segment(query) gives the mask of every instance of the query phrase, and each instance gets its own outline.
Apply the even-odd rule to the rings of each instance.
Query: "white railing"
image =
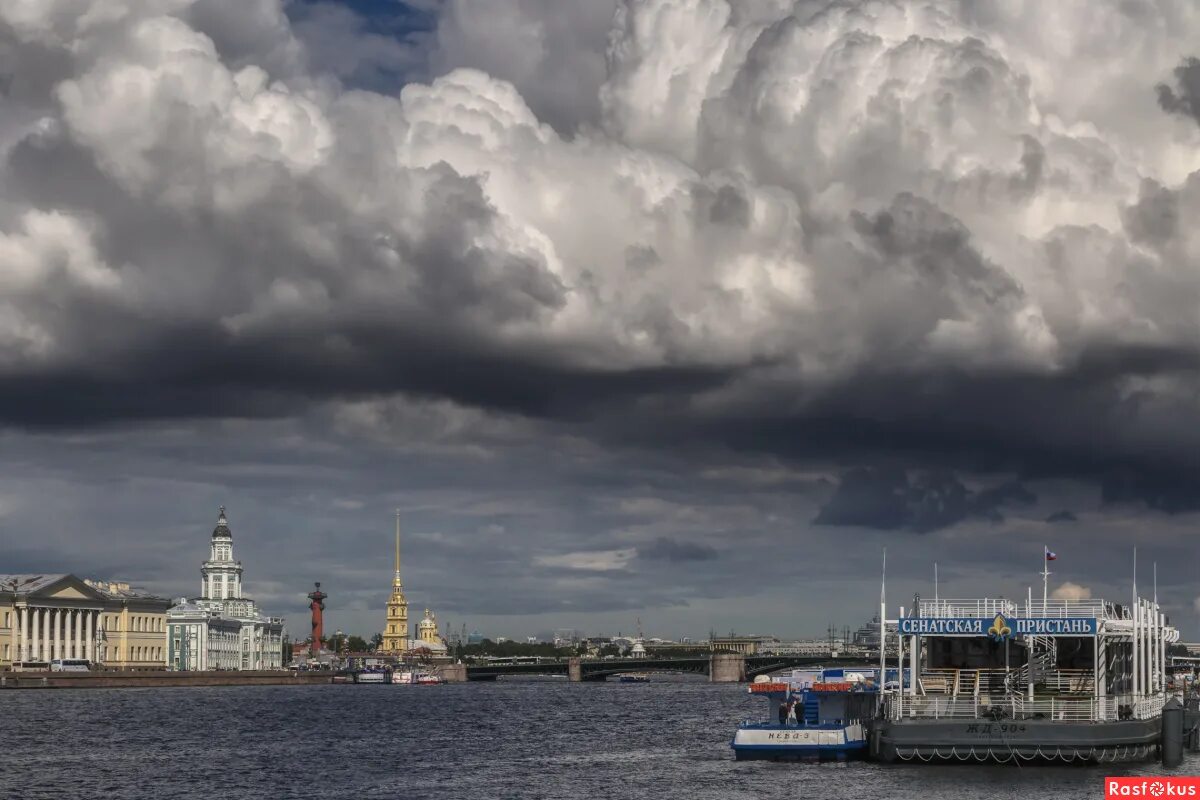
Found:
[[[1161,714],[1165,696],[1159,695],[1140,698],[1134,701],[1127,697],[1081,698],[1060,698],[1056,697],[1028,699],[1017,695],[1006,697],[932,695],[928,696],[903,696],[890,695],[886,698],[885,713],[889,719],[976,719],[996,721],[1037,719],[1084,722],[1115,721],[1128,718],[1151,719]]]
[[[919,606],[919,615],[923,617],[947,617],[952,618],[971,617],[980,618],[993,617],[997,614],[1003,614],[1007,616],[1015,615],[1017,605],[1012,601],[1001,598],[982,598],[978,599],[955,599],[921,600]]]
[[[1134,717],[1137,719],[1149,719],[1161,715],[1162,709],[1165,703],[1165,695],[1160,694],[1143,698],[1137,701],[1134,705]]]
[[[1029,603],[1020,603],[1024,616],[1044,618],[1085,617],[1094,618],[1107,618],[1106,608],[1110,605],[1101,600],[1049,600],[1045,603],[1036,599]]]
[[[976,599],[954,599],[920,600],[919,615],[923,617],[942,617],[957,618],[966,617],[987,618],[995,615],[1058,618],[1079,617],[1108,619],[1117,617],[1114,606],[1102,600],[1049,600],[1044,603],[1039,599],[1031,602],[1010,600],[1003,598],[980,598]]]

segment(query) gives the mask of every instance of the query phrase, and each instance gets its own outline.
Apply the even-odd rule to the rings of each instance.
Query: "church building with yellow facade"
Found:
[[[447,645],[438,632],[435,616],[426,608],[424,617],[418,625],[417,638],[410,638],[408,602],[404,592],[400,566],[400,515],[398,510],[396,515],[394,575],[391,592],[387,603],[386,620],[380,652],[386,654],[400,656],[425,649],[433,657],[445,656],[448,651]]]

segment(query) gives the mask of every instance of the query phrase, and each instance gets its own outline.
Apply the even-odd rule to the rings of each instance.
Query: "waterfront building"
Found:
[[[552,639],[554,646],[559,648],[572,647],[578,645],[582,637],[577,629],[572,629],[561,628],[555,630]]]
[[[260,670],[281,669],[283,664],[284,619],[261,614],[255,601],[242,593],[242,563],[234,559],[232,534],[223,505],[210,540],[210,556],[201,566],[202,588],[201,597],[190,600],[181,597],[168,611],[167,662],[172,670],[207,670],[211,669]]]
[[[785,642],[767,638],[758,645],[758,652],[764,654],[804,657],[819,657],[834,654],[845,655],[850,652],[856,653],[861,652],[860,648],[848,646],[844,639],[838,638],[833,639],[826,638],[822,639],[810,639]]]
[[[710,638],[710,650],[717,652],[732,652],[747,655],[758,654],[765,644],[772,641],[772,637],[762,636],[739,636],[731,634],[724,637],[714,636]]]
[[[116,581],[86,580],[71,574],[0,575],[0,669],[44,668],[50,660],[68,658],[89,660],[94,666],[116,669],[161,669],[164,665],[167,609],[171,601]]]

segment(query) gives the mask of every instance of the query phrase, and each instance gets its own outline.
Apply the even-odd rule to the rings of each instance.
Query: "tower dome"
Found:
[[[213,539],[221,538],[232,539],[232,534],[227,522],[225,506],[220,506],[217,524],[213,531],[212,536]]]
[[[437,625],[434,614],[426,608],[424,617],[418,625],[418,635],[419,639],[425,642],[435,642],[438,638]]]

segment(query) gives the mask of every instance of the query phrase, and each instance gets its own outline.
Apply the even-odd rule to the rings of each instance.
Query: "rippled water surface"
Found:
[[[172,798],[213,800],[228,798],[522,798],[687,798],[721,800],[752,798],[891,800],[895,798],[1101,798],[1103,775],[1158,772],[1157,764],[1126,770],[1082,767],[816,765],[734,761],[727,743],[738,720],[758,715],[762,701],[748,696],[742,686],[665,679],[645,684],[580,684],[534,680],[435,687],[347,686],[113,690],[0,690],[0,798]],[[1181,774],[1200,774],[1200,759],[1190,756]]]

